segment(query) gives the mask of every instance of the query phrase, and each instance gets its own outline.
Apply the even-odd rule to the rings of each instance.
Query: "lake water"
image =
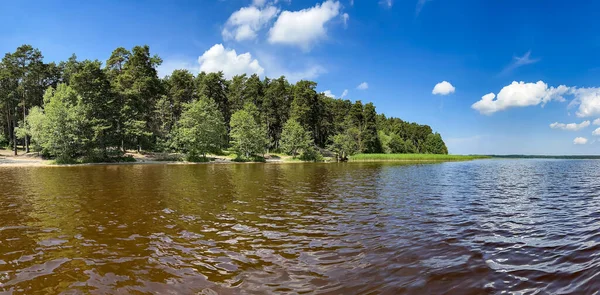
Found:
[[[405,294],[472,294],[509,292],[528,294],[591,294],[600,288],[600,160],[479,160],[468,162],[410,165],[369,163],[325,164],[133,165],[28,168],[0,167],[0,294],[227,294],[250,293]]]

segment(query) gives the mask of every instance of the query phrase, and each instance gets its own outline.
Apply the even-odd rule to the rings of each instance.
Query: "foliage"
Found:
[[[436,134],[429,134],[426,139],[424,145],[425,143],[425,151],[426,153],[435,154],[448,154],[448,150],[439,133],[434,133]]]
[[[152,55],[148,46],[115,49],[104,64],[97,60],[78,60],[76,54],[59,63],[45,63],[41,52],[30,45],[24,45],[5,55],[0,63],[0,145],[9,145],[16,150],[20,144],[29,152],[30,141],[34,149],[63,160],[72,159],[105,162],[120,158],[128,150],[187,153],[189,159],[206,157],[206,153],[218,153],[232,145],[241,158],[247,159],[261,155],[265,151],[283,151],[307,160],[318,160],[323,148],[330,147],[342,161],[356,153],[424,153],[447,154],[448,150],[439,134],[433,132],[430,126],[412,123],[378,114],[373,104],[332,98],[318,92],[316,82],[303,80],[292,85],[284,76],[274,79],[246,74],[227,79],[222,72],[192,74],[186,70],[176,70],[164,78],[159,78],[156,69],[163,62],[158,56]]]
[[[300,160],[305,161],[319,162],[324,160],[323,155],[312,145],[305,149],[304,148],[302,155],[300,156]]]
[[[206,154],[212,152],[217,152],[221,149],[223,136],[225,135],[226,130],[222,115],[219,111],[216,104],[209,98],[203,97],[195,101],[184,105],[184,110],[179,121],[178,121],[174,130],[174,142],[175,146],[186,152],[189,160],[197,161],[199,156],[206,159]]]
[[[39,108],[32,109],[33,113],[28,120],[30,127],[32,139],[45,151],[52,155],[56,156],[58,163],[72,163],[78,156],[85,155],[89,148],[88,144],[90,140],[92,132],[89,122],[85,115],[85,110],[80,98],[72,88],[64,84],[59,84],[56,90],[49,88],[44,96],[44,109],[43,114]]]
[[[283,129],[280,142],[281,150],[287,154],[292,155],[294,159],[301,151],[305,151],[310,147],[314,145],[313,139],[311,138],[311,134],[307,131],[294,119],[289,119],[283,127]]]
[[[419,151],[417,149],[414,145],[411,140],[406,140],[402,139],[399,135],[393,133],[390,137],[388,145],[388,150],[389,148],[390,153],[395,154],[405,153],[409,154],[416,153]]]
[[[7,137],[3,134],[0,133],[0,148],[4,148],[9,145],[9,141]]]
[[[329,149],[337,154],[338,161],[347,161],[349,156],[353,155],[359,151],[359,145],[357,139],[359,135],[359,130],[356,128],[350,128],[343,133],[339,134],[332,137],[331,142]]]
[[[231,130],[230,135],[232,139],[232,145],[238,156],[248,159],[253,156],[263,153],[267,144],[266,132],[253,115],[254,111],[256,107],[251,103],[247,103],[243,109],[234,113],[231,118]]]

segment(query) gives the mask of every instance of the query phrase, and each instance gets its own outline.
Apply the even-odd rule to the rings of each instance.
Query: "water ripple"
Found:
[[[483,160],[474,162],[410,165],[369,163],[365,164],[223,165],[175,166],[162,165],[49,168],[1,168],[0,174],[0,294],[263,294],[267,293],[328,294],[597,294],[600,287],[600,160]]]

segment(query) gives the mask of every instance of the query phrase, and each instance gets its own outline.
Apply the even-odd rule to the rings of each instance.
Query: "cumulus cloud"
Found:
[[[326,90],[322,93],[326,96],[332,98],[336,98],[336,94],[335,96],[331,91],[332,90]],[[348,94],[348,90],[346,88],[341,95],[340,98],[344,98]]]
[[[450,83],[446,81],[442,81],[442,82],[436,84],[432,91],[432,94],[437,95],[447,95],[455,92],[455,87]]]
[[[341,6],[338,1],[328,0],[321,4],[317,4],[316,6],[298,11],[284,11],[280,14],[272,28],[270,29],[268,40],[270,44],[281,44],[298,46],[307,51],[311,49],[316,42],[327,37],[327,31],[324,25],[332,19],[339,15]]]
[[[335,95],[333,94],[332,93],[330,90],[326,90],[322,93],[326,96],[331,98],[335,98]]]
[[[595,129],[592,133],[592,135],[596,136],[600,136],[600,128]]]
[[[257,59],[253,59],[250,53],[237,54],[235,50],[231,49],[227,49],[221,44],[216,44],[208,50],[201,56],[197,59],[200,65],[200,71],[209,72],[214,72],[223,71],[225,77],[230,78],[236,75],[243,74],[256,74],[261,75],[264,73],[264,69],[260,65]]]
[[[361,90],[365,90],[369,88],[369,86],[367,82],[363,82],[357,86],[357,89]]]
[[[235,12],[231,15],[226,23],[224,28],[222,31],[222,35],[225,40],[235,39],[237,41],[252,40],[257,37],[257,32],[266,26],[270,21],[276,17],[280,10],[272,5],[268,5],[263,8],[265,1],[256,0],[253,2],[254,6],[244,7]]]
[[[591,123],[594,125],[600,125],[600,118],[596,119]]]
[[[340,97],[341,98],[343,98],[347,96],[348,94],[348,89],[345,89]]]
[[[550,87],[542,81],[535,83],[529,83],[513,81],[510,85],[503,87],[497,96],[493,93],[489,93],[483,96],[481,100],[473,104],[472,108],[478,111],[482,114],[489,115],[499,111],[514,107],[519,107],[532,106],[541,104],[543,105],[552,100],[561,101],[565,100],[563,96],[569,92],[569,88],[563,85],[556,87]]]
[[[576,137],[573,142],[574,144],[579,145],[583,145],[587,143],[588,141],[588,139],[583,137]]]
[[[549,125],[551,129],[558,129],[570,131],[577,131],[587,127],[591,124],[589,120],[588,121],[584,121],[578,124],[576,123],[571,123],[567,124],[563,123],[555,122]]]
[[[571,102],[569,106],[574,106],[578,105],[579,107],[576,113],[577,117],[585,117],[596,116],[600,115],[600,88],[571,88],[571,93],[574,95],[575,99]]]

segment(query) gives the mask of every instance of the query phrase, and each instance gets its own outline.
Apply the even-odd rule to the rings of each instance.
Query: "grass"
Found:
[[[467,155],[451,155],[429,154],[357,154],[349,158],[349,161],[355,162],[358,161],[466,161],[478,159],[490,158],[489,156]]]

